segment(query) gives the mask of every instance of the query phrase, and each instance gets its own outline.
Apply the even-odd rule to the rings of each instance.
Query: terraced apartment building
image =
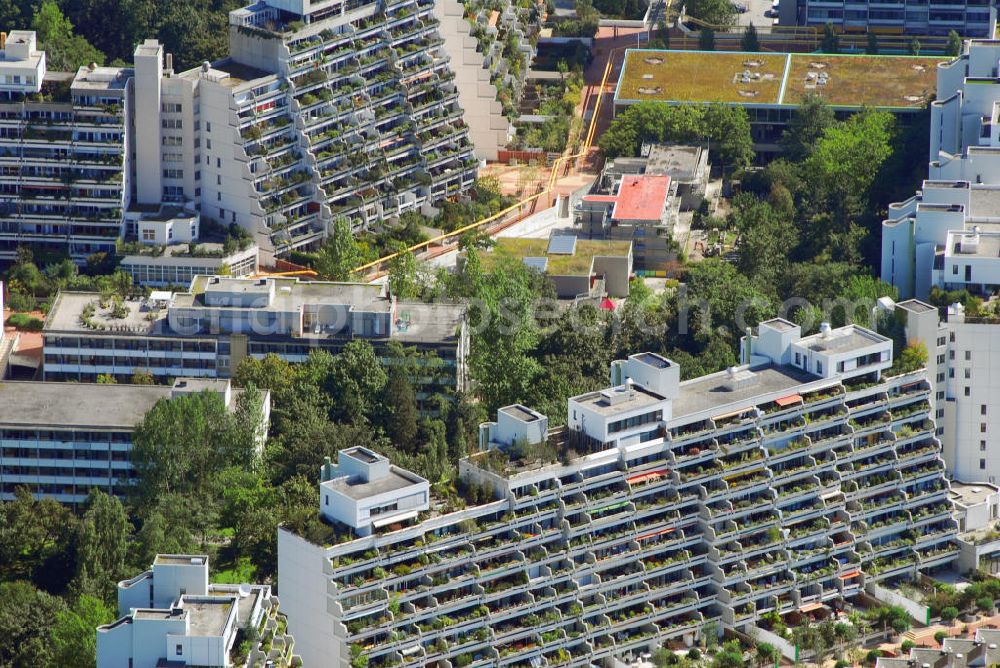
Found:
[[[695,641],[701,634],[732,628],[750,631],[763,614],[839,604],[863,591],[867,583],[909,578],[955,561],[955,526],[924,371],[892,373],[892,340],[853,325],[802,338],[797,325],[778,319],[760,324],[757,335],[744,340],[744,366],[682,382],[676,362],[645,352],[613,364],[610,388],[569,399],[566,426],[550,430],[547,417],[519,404],[499,409],[496,421],[481,425],[480,452],[459,463],[465,500],[430,498],[428,482],[364,448],[341,451],[337,466],[324,465],[320,487],[320,520],[280,528],[278,553],[282,603],[305,664],[348,665],[502,666],[589,665],[652,649],[669,640]]]
[[[123,234],[123,209],[128,205],[130,194],[123,178],[130,160],[126,123],[128,109],[131,71],[126,68],[86,66],[73,73],[48,72],[44,51],[38,50],[34,31],[14,31],[0,35],[0,261],[15,259],[17,246],[32,244],[57,253],[65,253],[80,262],[95,252],[114,253],[116,240]]]
[[[265,0],[230,13],[230,57],[176,75],[160,44],[150,39],[136,49],[138,191],[141,202],[195,200],[202,215],[227,223],[237,223],[254,234],[266,261],[269,256],[315,245],[325,237],[328,225],[343,215],[357,228],[463,191],[473,183],[477,168],[451,70],[438,33],[433,1],[323,2]]]

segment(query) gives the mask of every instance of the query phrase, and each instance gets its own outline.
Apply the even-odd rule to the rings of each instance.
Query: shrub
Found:
[[[908,653],[915,645],[914,641],[908,640],[904,640],[901,644],[900,650],[904,653]]]
[[[14,313],[7,318],[7,324],[20,330],[31,331],[40,331],[44,324],[42,320],[23,313]]]
[[[941,612],[941,618],[943,621],[950,622],[954,620],[958,615],[958,609],[952,606],[944,608]]]
[[[934,635],[935,641],[939,644],[943,644],[943,640],[949,636],[945,631],[937,631]]]
[[[839,660],[834,663],[834,668],[850,668],[850,664],[848,661],[844,660]]]
[[[993,608],[994,604],[993,599],[987,596],[982,596],[976,599],[976,604],[978,608],[982,611],[987,611]]]
[[[701,651],[697,648],[691,648],[688,652],[687,656],[689,659],[697,661],[701,658]]]
[[[866,654],[865,661],[866,665],[875,665],[877,661],[881,656],[880,650],[876,649],[872,649]]]

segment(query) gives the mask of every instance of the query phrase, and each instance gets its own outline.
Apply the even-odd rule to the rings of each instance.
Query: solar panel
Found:
[[[571,255],[575,254],[575,247],[577,239],[575,235],[554,235],[550,237],[547,252],[548,254]]]
[[[544,257],[524,257],[523,260],[524,264],[531,268],[544,273],[547,269],[548,258]]]

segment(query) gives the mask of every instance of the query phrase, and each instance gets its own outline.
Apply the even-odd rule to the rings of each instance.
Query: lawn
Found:
[[[924,106],[936,88],[936,64],[949,59],[940,57],[872,56],[856,55],[792,54],[783,103],[796,105],[809,92],[817,93],[832,105],[884,107],[901,107]],[[827,84],[818,84],[823,72],[827,74]]]
[[[627,254],[631,241],[577,240],[574,255],[547,254],[548,239],[514,238],[498,238],[492,250],[481,254],[484,269],[488,271],[504,257],[514,258],[519,260],[528,257],[548,257],[547,273],[554,275],[582,275],[588,273],[592,265],[592,257],[597,256],[619,256]]]
[[[699,102],[739,102],[763,104],[777,104],[787,55],[643,50],[629,50],[616,97],[621,100],[669,100]]]

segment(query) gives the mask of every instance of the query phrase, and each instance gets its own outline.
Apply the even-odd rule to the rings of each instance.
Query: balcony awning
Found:
[[[733,417],[739,416],[749,411],[753,407],[745,407],[728,413],[712,417],[713,420],[716,421],[722,420]]]
[[[824,604],[820,602],[813,602],[800,607],[799,610],[800,613],[806,613],[821,609],[824,607]]]
[[[650,471],[627,478],[626,481],[631,485],[646,482],[664,477],[669,473],[669,469],[660,469],[658,470]]]
[[[662,535],[676,531],[671,527],[662,530],[638,536],[635,540],[640,541],[654,537],[660,535]]]
[[[775,400],[775,404],[776,404],[780,407],[785,407],[793,405],[802,402],[802,398],[800,394],[787,395],[789,396],[779,398]]]
[[[837,577],[841,580],[846,580],[851,579],[860,575],[860,571],[854,570],[856,571],[851,571]]]
[[[414,510],[399,514],[375,520],[371,523],[374,528],[380,528],[412,519],[415,519],[418,515],[418,511]]]

